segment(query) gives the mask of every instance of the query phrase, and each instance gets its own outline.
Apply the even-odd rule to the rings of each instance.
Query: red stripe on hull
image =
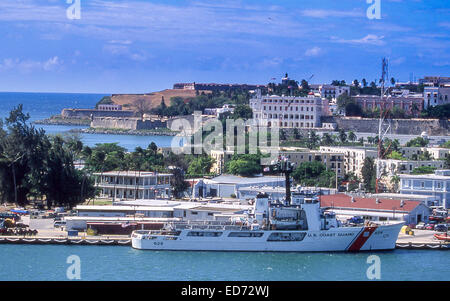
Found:
[[[359,251],[361,248],[370,237],[377,228],[376,226],[374,227],[365,227],[361,234],[358,237],[351,245],[348,249],[348,251]]]

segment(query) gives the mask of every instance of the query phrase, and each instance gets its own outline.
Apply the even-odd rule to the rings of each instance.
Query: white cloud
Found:
[[[317,18],[331,18],[336,17],[334,18],[345,17],[365,17],[367,16],[363,12],[359,10],[343,11],[335,10],[313,9],[306,9],[308,10],[303,10],[300,12],[302,16]]]
[[[22,73],[30,73],[34,71],[40,70],[47,71],[54,71],[58,69],[58,68],[62,66],[63,62],[58,56],[54,56],[45,61],[37,61],[28,59],[22,60],[18,58],[12,59],[10,58],[4,59],[2,63],[0,63],[0,70],[16,70]]]
[[[311,57],[320,55],[323,51],[320,47],[314,46],[316,47],[311,48],[306,50],[305,55],[306,56],[307,56]]]
[[[348,40],[344,39],[332,38],[332,42],[334,40],[335,42],[342,43],[352,44],[363,45],[371,45],[380,46],[385,45],[384,36],[379,36],[371,34],[369,34],[364,37],[360,39],[352,39]]]

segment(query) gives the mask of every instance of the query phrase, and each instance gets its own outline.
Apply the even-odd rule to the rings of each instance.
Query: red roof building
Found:
[[[374,221],[399,221],[403,220],[408,224],[415,224],[421,221],[427,221],[428,217],[431,213],[431,209],[420,201],[388,199],[370,198],[354,197],[344,194],[336,194],[334,195],[326,195],[320,196],[321,207],[327,207],[339,216],[344,217],[361,216]]]

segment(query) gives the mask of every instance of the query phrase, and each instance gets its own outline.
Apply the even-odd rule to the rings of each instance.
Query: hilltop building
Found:
[[[261,94],[257,94],[255,98],[250,99],[250,106],[253,111],[253,119],[258,126],[268,127],[277,126],[281,128],[299,128],[308,129],[319,128],[321,127],[322,105],[322,99],[311,94],[307,97],[281,96],[273,95],[261,96]]]
[[[339,96],[344,95],[350,95],[350,87],[348,86],[338,86],[323,84],[310,84],[309,86],[311,90],[314,94],[318,94],[322,98],[330,98],[334,101],[336,101]]]

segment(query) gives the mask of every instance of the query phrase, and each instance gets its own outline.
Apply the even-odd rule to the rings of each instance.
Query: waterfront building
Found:
[[[192,188],[192,198],[205,197],[211,197],[234,198],[238,197],[238,190],[242,187],[262,187],[266,186],[279,187],[285,187],[285,177],[267,176],[247,177],[243,177],[231,175],[221,175],[211,179],[199,179],[191,180]]]
[[[425,205],[429,207],[434,206],[436,203],[436,198],[432,196],[424,195],[407,194],[397,193],[379,193],[377,194],[372,194],[369,196],[373,198],[386,199],[405,200],[418,201],[422,202]]]
[[[382,222],[382,221],[386,222],[405,221],[406,224],[416,224],[420,222],[427,222],[432,210],[420,201],[390,199],[353,197],[345,194],[337,194],[335,195],[326,195],[320,196],[321,207],[326,207],[335,213],[338,218],[347,219],[356,216],[360,216],[367,220]]]
[[[345,173],[354,173],[356,176],[361,177],[361,170],[363,166],[366,157],[377,158],[378,152],[376,148],[356,147],[327,146],[320,146],[320,152],[329,153],[343,154],[344,158],[343,162]]]
[[[259,92],[255,98],[250,99],[250,106],[253,112],[253,119],[258,126],[268,127],[277,126],[281,128],[296,128],[311,129],[321,127],[322,105],[322,99],[313,95],[312,93],[307,97],[281,96],[273,95],[262,96]]]
[[[260,193],[264,193],[268,195],[269,199],[274,201],[277,200],[281,201],[285,199],[286,195],[286,187],[279,187],[265,186],[261,187],[257,186],[251,186],[249,187],[241,187],[238,189],[238,193],[237,197],[241,200],[251,200],[255,198]],[[299,191],[301,190],[316,193],[323,195],[327,195],[336,194],[337,190],[333,188],[321,187],[305,187],[297,186],[297,188],[292,187],[290,191]]]
[[[447,210],[450,206],[450,170],[437,170],[434,174],[414,175],[400,175],[400,192],[403,194],[409,194],[422,195],[433,196],[437,201],[437,206],[444,206]]]
[[[128,199],[139,199],[170,198],[171,194],[171,180],[172,174],[161,173],[145,171],[109,171],[111,172],[94,173],[95,181],[95,186],[100,189],[100,198],[110,198],[115,200]]]
[[[84,230],[87,228],[91,228],[100,230],[104,233],[109,230],[111,235],[116,231],[122,232],[121,227],[125,228],[132,225],[138,229],[142,228],[147,229],[151,228],[158,229],[168,222],[203,220],[228,220],[232,217],[236,217],[246,210],[250,209],[250,205],[244,205],[221,201],[211,202],[196,202],[160,200],[138,200],[134,201],[125,201],[117,202],[111,206],[80,205],[76,206],[77,216],[65,218],[68,229]]]

